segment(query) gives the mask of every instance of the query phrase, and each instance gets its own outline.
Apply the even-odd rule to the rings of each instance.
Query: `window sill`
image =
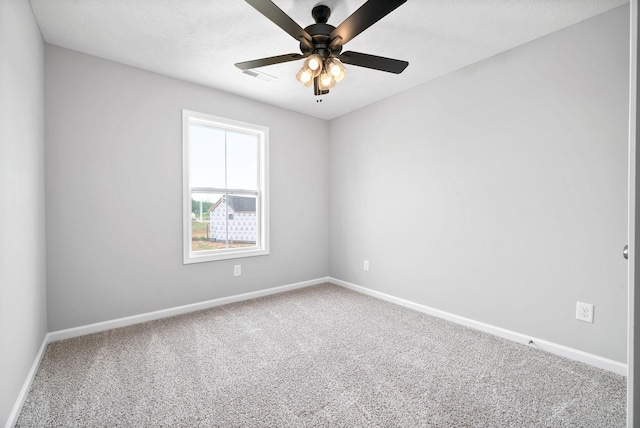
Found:
[[[270,250],[261,248],[259,249],[249,249],[227,250],[220,252],[211,251],[195,253],[191,253],[184,257],[183,264],[189,264],[225,260],[268,255]]]

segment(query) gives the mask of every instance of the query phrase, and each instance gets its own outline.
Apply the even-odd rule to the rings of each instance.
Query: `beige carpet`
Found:
[[[48,347],[18,421],[18,426],[87,427],[201,426],[206,427],[341,427],[586,427],[609,428],[625,426],[625,378],[432,317],[332,285],[323,285],[53,343]]]

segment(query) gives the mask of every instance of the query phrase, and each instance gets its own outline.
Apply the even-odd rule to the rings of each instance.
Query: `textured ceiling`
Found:
[[[271,82],[246,75],[234,67],[234,63],[258,58],[298,52],[298,42],[242,0],[30,0],[45,41],[49,43],[254,99],[321,118],[330,119],[387,97],[624,4],[624,0],[410,0],[367,30],[345,45],[345,49],[409,61],[409,67],[398,75],[347,65],[348,76],[317,103],[312,88],[304,87],[294,79],[302,61],[264,67],[257,70],[274,77]],[[273,0],[302,27],[312,24],[311,8],[321,2],[333,8],[329,24],[336,26],[363,4],[364,0]]]

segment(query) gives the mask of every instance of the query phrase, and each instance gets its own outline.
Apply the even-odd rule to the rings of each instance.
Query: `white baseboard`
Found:
[[[19,415],[36,374],[48,343],[49,343],[48,338],[49,334],[45,334],[43,340],[21,389],[4,428],[9,428],[14,427],[17,422]]]
[[[463,317],[416,303],[338,279],[330,277],[329,282],[369,296],[377,298],[462,325],[501,337],[509,340],[538,348],[547,352],[581,362],[625,376],[627,375],[627,365],[623,363],[547,341]]]
[[[56,341],[168,317],[210,308],[222,305],[256,298],[329,282],[355,291],[469,327],[520,343],[527,344],[532,340],[534,346],[545,351],[578,361],[622,375],[627,376],[627,365],[619,362],[553,343],[476,321],[409,301],[331,277],[324,277],[282,286],[171,308],[113,320],[52,332],[46,334],[4,428],[9,428],[15,425],[45,351],[48,344]]]
[[[164,318],[210,308],[227,304],[256,298],[284,292],[319,284],[329,282],[329,277],[324,277],[277,287],[220,298],[197,303],[180,306],[112,320],[56,331],[48,334],[49,338],[49,342],[57,341],[112,329]]]

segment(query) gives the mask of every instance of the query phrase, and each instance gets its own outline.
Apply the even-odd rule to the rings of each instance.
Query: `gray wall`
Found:
[[[629,13],[627,5],[334,120],[330,123],[330,276],[441,310],[623,362],[626,361],[626,263],[620,254],[627,238],[627,170]],[[576,300],[595,304],[595,324],[575,320]],[[371,261],[370,272],[363,272],[363,258]]]
[[[4,426],[46,333],[45,244],[44,215],[45,211],[44,174],[44,92],[43,41],[27,0],[0,0],[0,348],[0,424]]]
[[[51,331],[323,277],[328,274],[328,122],[235,96],[50,45],[45,45],[45,87],[47,225],[47,267],[49,327]],[[271,255],[188,265],[182,265],[182,205],[181,112],[183,108],[270,127]],[[233,264],[242,264],[242,277],[233,277]]]

